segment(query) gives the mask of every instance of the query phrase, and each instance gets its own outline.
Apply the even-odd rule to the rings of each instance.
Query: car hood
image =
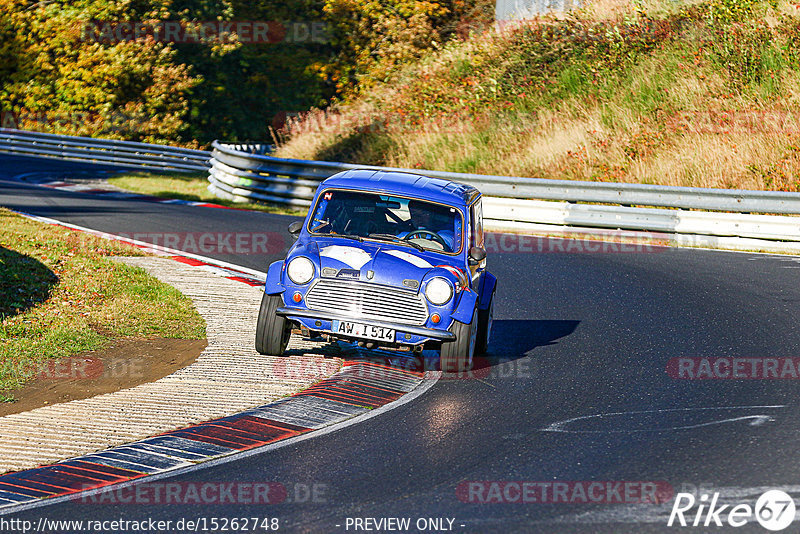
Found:
[[[358,242],[339,239],[317,239],[303,246],[297,247],[291,256],[306,255],[319,264],[320,272],[324,277],[367,281],[385,285],[402,286],[404,280],[414,280],[421,282],[426,274],[441,264],[441,260],[432,254],[425,254],[405,246],[372,242]]]

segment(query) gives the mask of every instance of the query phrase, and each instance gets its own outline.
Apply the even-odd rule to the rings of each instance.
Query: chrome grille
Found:
[[[371,319],[413,325],[422,325],[427,321],[428,309],[423,297],[412,291],[363,282],[319,279],[306,295],[306,305],[310,309],[340,314],[359,319]]]

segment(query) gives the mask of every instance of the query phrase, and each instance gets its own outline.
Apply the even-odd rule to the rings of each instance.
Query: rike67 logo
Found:
[[[692,493],[677,493],[667,525],[671,526],[714,527],[741,527],[754,520],[764,528],[771,531],[781,531],[788,527],[795,520],[796,509],[794,501],[790,495],[780,490],[769,490],[762,494],[756,501],[754,507],[747,503],[725,504],[720,504],[720,493],[716,492],[709,498],[709,494],[701,494],[698,500]]]

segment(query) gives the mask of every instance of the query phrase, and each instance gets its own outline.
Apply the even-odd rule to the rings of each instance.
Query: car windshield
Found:
[[[308,225],[309,233],[339,235],[395,242],[416,248],[448,253],[456,253],[461,251],[463,220],[457,208],[420,200],[363,192],[328,190],[321,195]]]

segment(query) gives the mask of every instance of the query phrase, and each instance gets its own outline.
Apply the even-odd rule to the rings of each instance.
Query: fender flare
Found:
[[[452,319],[465,324],[469,324],[472,319],[474,309],[478,300],[478,295],[475,291],[467,290],[463,290],[458,304],[455,310],[451,315]]]
[[[487,310],[493,297],[493,293],[495,292],[497,279],[490,272],[486,271],[483,276],[479,290],[480,294],[479,305],[479,310]]]
[[[283,268],[284,261],[282,260],[271,263],[267,269],[266,280],[264,288],[265,293],[270,295],[283,293],[286,290],[281,281],[281,277]]]

